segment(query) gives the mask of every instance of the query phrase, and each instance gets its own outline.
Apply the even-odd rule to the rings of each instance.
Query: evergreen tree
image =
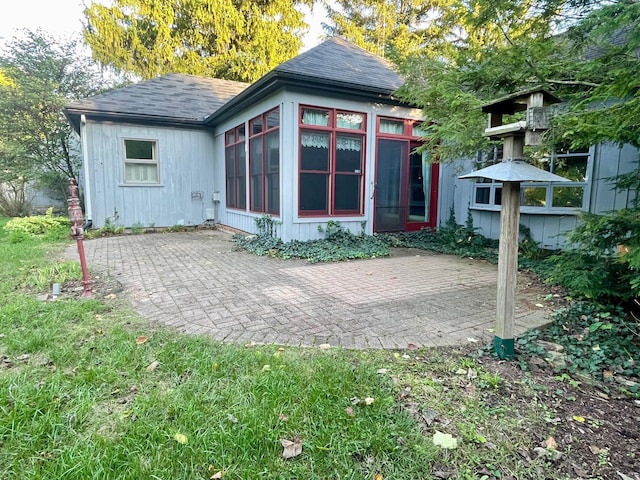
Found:
[[[304,5],[312,6],[311,0],[114,0],[112,7],[93,2],[85,11],[87,23],[84,32],[85,39],[91,48],[95,59],[119,72],[130,74],[147,79],[171,72],[193,74],[242,81],[254,81],[276,66],[296,55],[302,45],[302,37],[308,28],[303,14],[297,7]]]

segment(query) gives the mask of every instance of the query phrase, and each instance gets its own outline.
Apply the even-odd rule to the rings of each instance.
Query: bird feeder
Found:
[[[538,86],[497,100],[483,106],[482,111],[488,114],[488,125],[483,134],[492,139],[501,139],[503,143],[503,157],[500,163],[460,176],[459,179],[489,179],[502,182],[497,292],[496,324],[494,342],[494,352],[502,359],[509,359],[514,357],[514,342],[515,293],[517,280],[521,182],[556,182],[569,180],[538,168],[524,161],[523,149],[524,145],[541,145],[543,131],[549,128],[549,120],[545,106],[561,101],[556,97]],[[510,115],[522,111],[526,111],[525,120],[503,125],[504,115]]]

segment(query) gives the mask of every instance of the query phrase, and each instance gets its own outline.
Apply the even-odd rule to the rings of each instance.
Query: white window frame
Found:
[[[582,182],[525,182],[521,183],[521,213],[538,214],[566,214],[575,215],[582,211],[588,211],[589,207],[591,186],[591,174],[593,167],[594,151],[594,147],[591,147],[588,152],[583,152],[563,154],[556,154],[554,158],[561,158],[587,156],[586,176],[586,180]],[[471,208],[477,210],[500,211],[502,205],[495,203],[496,190],[502,189],[502,183],[497,181],[490,182],[475,182],[473,187]],[[553,190],[558,187],[579,188],[583,188],[582,206],[578,207],[553,207]],[[527,187],[546,188],[545,206],[532,206],[522,205],[524,192]],[[477,202],[477,192],[480,188],[489,190],[489,203],[481,203]]]
[[[144,186],[149,185],[156,185],[160,184],[160,170],[158,150],[158,139],[140,138],[122,138],[122,144],[124,161],[123,166],[123,184],[128,185],[140,185]],[[155,181],[128,181],[126,171],[128,165],[155,165],[157,180]],[[147,142],[152,144],[152,159],[148,159],[128,158],[126,144],[127,141]]]

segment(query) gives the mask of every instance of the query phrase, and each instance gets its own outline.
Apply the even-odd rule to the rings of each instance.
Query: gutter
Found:
[[[88,156],[88,151],[86,129],[86,117],[83,113],[80,117],[80,136],[82,155],[82,161],[84,176],[84,194],[85,212],[85,229],[90,228],[92,224],[92,198],[91,194],[89,173]]]

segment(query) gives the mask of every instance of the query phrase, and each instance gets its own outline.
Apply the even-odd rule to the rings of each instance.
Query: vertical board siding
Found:
[[[120,226],[166,227],[176,225],[197,225],[203,223],[205,208],[212,208],[213,176],[213,139],[211,133],[205,131],[160,127],[154,127],[88,122],[87,127],[87,144],[90,182],[92,187],[93,205],[92,220],[96,228],[104,226],[107,219]],[[124,183],[124,139],[156,140],[159,166],[159,185],[128,185]]]

